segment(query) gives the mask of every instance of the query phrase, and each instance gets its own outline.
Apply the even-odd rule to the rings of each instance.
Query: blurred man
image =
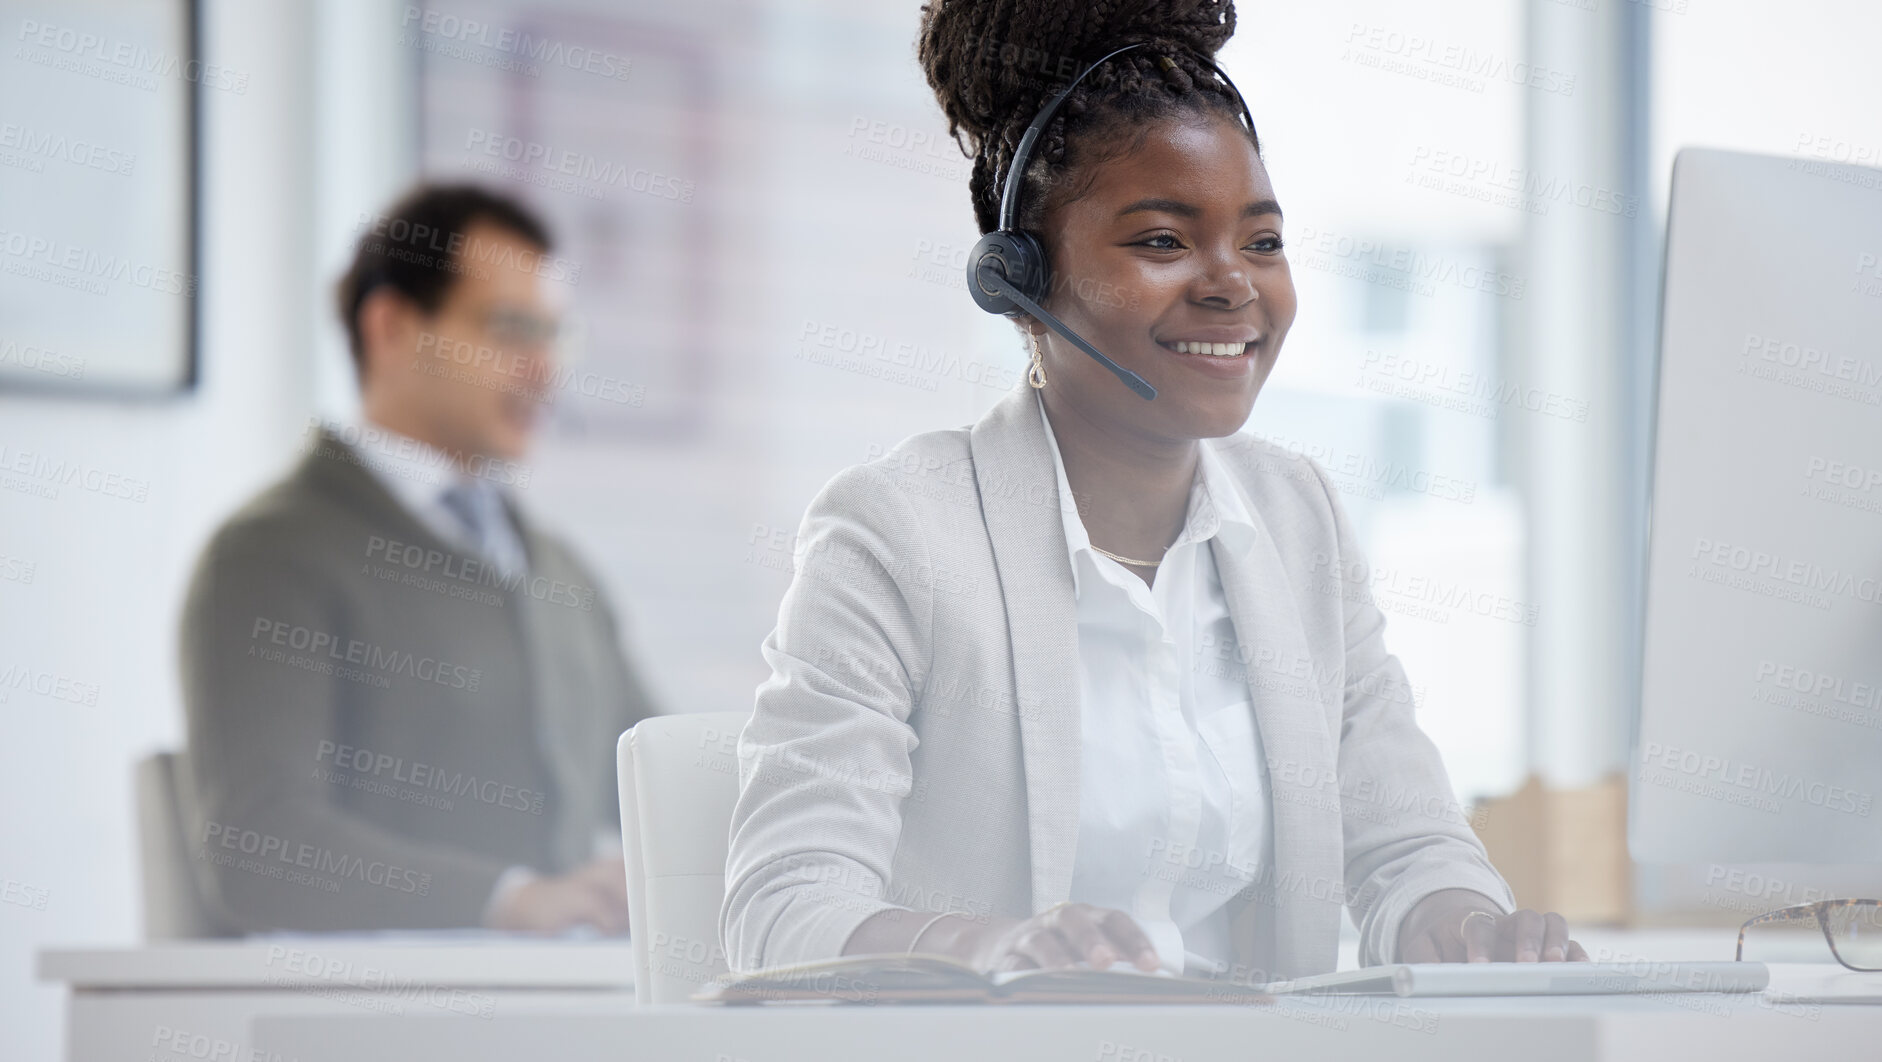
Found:
[[[183,672],[189,733],[194,866],[211,915],[231,931],[472,927],[556,932],[585,924],[615,934],[628,928],[622,863],[599,842],[619,830],[612,752],[618,734],[652,712],[645,691],[622,657],[616,622],[589,569],[517,508],[528,470],[518,467],[555,374],[550,345],[557,328],[546,282],[564,271],[543,225],[517,203],[468,186],[420,188],[366,226],[338,298],[361,386],[363,421],[313,433],[309,451],[285,479],[250,502],[216,533],[197,565],[182,620]]]

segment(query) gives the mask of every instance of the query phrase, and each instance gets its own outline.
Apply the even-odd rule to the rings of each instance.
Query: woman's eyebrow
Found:
[[[1164,212],[1187,218],[1199,217],[1203,210],[1195,205],[1169,199],[1150,197],[1134,202],[1121,209],[1116,216],[1120,218],[1137,212]],[[1268,214],[1283,215],[1277,200],[1270,198],[1247,203],[1241,211],[1242,218],[1254,217]]]

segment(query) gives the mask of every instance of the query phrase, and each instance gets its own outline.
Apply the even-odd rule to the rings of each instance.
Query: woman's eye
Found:
[[[1157,249],[1180,249],[1181,243],[1174,235],[1165,233],[1156,235],[1146,240],[1141,241],[1141,245],[1153,247]]]
[[[1256,249],[1258,253],[1267,254],[1279,253],[1284,247],[1284,241],[1279,236],[1263,236],[1250,245]]]

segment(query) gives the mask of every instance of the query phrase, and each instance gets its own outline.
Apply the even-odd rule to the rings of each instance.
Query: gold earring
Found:
[[[1047,384],[1047,378],[1042,353],[1039,343],[1039,336],[1036,332],[1031,335],[1032,355],[1031,364],[1027,374],[1028,383],[1035,389],[1041,389]]]

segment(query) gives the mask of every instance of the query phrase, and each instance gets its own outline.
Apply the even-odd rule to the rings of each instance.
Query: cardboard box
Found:
[[[1471,819],[1491,859],[1511,887],[1520,907],[1561,913],[1571,924],[1627,924],[1633,920],[1633,870],[1627,847],[1627,794],[1625,777],[1617,774],[1586,788],[1549,789],[1534,775],[1512,795],[1477,805]]]

